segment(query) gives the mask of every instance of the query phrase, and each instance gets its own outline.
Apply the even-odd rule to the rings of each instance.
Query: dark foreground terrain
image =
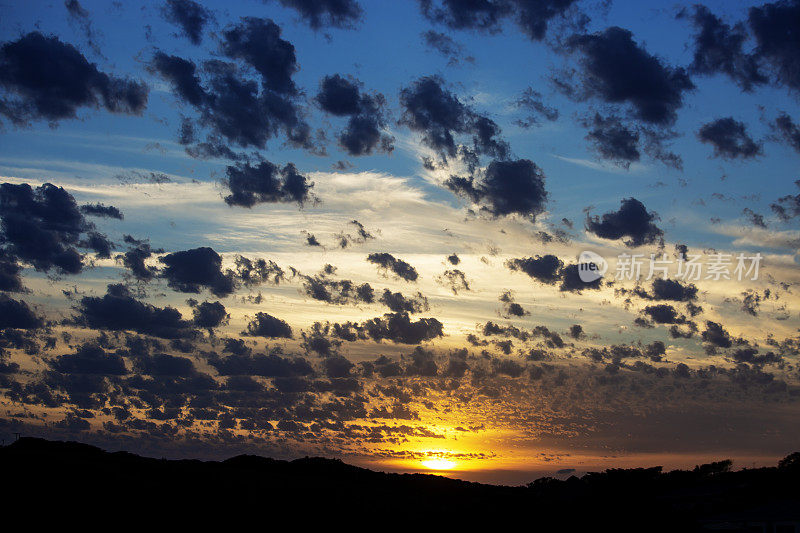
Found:
[[[175,519],[230,520],[253,519],[275,525],[288,518],[295,527],[311,522],[374,529],[410,526],[426,530],[431,524],[515,525],[514,530],[549,531],[755,531],[774,533],[800,533],[800,453],[791,454],[776,467],[731,471],[729,461],[698,466],[694,470],[662,472],[660,468],[614,469],[561,481],[550,478],[537,479],[526,487],[509,487],[479,484],[422,474],[388,474],[351,466],[337,460],[306,458],[289,462],[254,456],[239,456],[220,462],[189,460],[158,460],[123,452],[110,453],[85,444],[24,438],[0,449],[0,471],[5,494],[0,505],[9,509],[37,509],[42,513],[68,520],[85,517],[114,519],[107,525],[112,528],[130,521]]]

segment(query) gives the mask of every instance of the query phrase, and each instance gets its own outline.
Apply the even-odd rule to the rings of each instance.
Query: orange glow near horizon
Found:
[[[456,462],[448,459],[440,458],[432,458],[425,460],[421,461],[422,466],[428,469],[444,471],[445,470],[452,470],[456,466]]]

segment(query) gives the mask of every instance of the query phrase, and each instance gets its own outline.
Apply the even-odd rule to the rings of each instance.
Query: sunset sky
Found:
[[[286,459],[316,454],[382,470],[438,472],[465,479],[512,484],[618,466],[682,467],[728,457],[738,466],[768,464],[800,448],[800,271],[800,1],[675,3],[613,0],[294,0],[123,2],[0,2],[0,433],[76,440],[153,456],[219,458],[246,452]],[[579,257],[585,250],[608,268],[597,281],[583,279]]]

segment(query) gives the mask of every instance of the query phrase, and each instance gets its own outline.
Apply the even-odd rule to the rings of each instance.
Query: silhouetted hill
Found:
[[[349,524],[351,520],[377,520],[375,528],[401,525],[518,523],[536,531],[599,531],[609,526],[614,531],[746,531],[745,522],[782,521],[785,527],[795,522],[795,533],[800,532],[800,453],[789,456],[776,467],[730,471],[730,461],[707,464],[688,471],[661,472],[661,468],[615,469],[562,480],[541,478],[524,487],[494,486],[423,474],[389,474],[356,467],[335,459],[311,458],[285,461],[244,454],[224,461],[162,460],[142,457],[126,452],[110,453],[86,444],[25,438],[0,449],[0,469],[9,496],[2,501],[11,509],[36,503],[48,511],[74,514],[76,510],[110,516],[132,515],[140,519],[178,513],[217,519],[230,518],[286,517],[296,520]]]

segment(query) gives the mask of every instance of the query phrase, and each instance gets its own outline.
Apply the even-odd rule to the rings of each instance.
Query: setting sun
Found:
[[[456,464],[455,462],[447,459],[439,458],[426,459],[420,463],[425,467],[432,470],[449,470],[454,468]]]

